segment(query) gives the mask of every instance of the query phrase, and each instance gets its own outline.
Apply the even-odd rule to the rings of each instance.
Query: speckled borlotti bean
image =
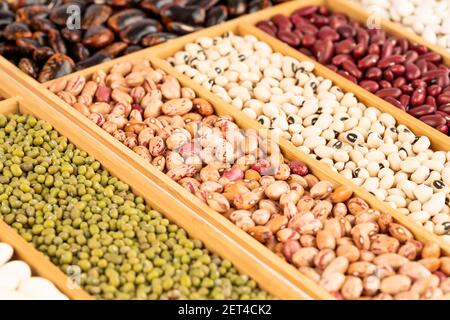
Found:
[[[305,163],[286,159],[275,142],[265,140],[252,130],[242,131],[230,117],[215,115],[213,106],[207,101],[196,97],[195,92],[182,88],[171,79],[170,84],[171,98],[165,98],[160,89],[169,78],[160,70],[155,70],[146,61],[125,66],[115,66],[116,70],[127,70],[131,72],[142,72],[144,94],[154,97],[148,105],[142,106],[143,98],[130,104],[125,101],[108,101],[111,111],[105,115],[109,122],[118,114],[125,119],[123,126],[116,123],[111,134],[167,175],[214,210],[226,217],[238,227],[250,235],[336,296],[345,299],[395,297],[390,282],[382,283],[385,277],[396,275],[408,278],[411,287],[428,275],[422,268],[433,268],[441,276],[431,284],[423,284],[427,290],[417,294],[417,298],[425,298],[428,289],[438,291],[432,298],[439,299],[447,296],[448,261],[441,255],[439,247],[427,245],[417,241],[409,230],[394,221],[391,216],[372,210],[364,200],[353,196],[350,186],[335,187],[331,182],[321,180],[309,172]],[[91,79],[105,79],[98,82],[99,87],[109,87],[107,79],[120,79],[112,69],[109,74],[95,74]],[[428,262],[420,266],[406,262],[418,262],[423,259],[437,258],[443,267],[436,269],[435,264]],[[152,116],[148,116],[147,108],[152,108]],[[416,254],[411,256],[411,246]]]
[[[249,35],[242,37],[228,33],[220,37],[197,39],[195,43],[191,43],[168,60],[176,70],[187,75],[229,103],[242,110],[246,115],[256,119],[265,127],[289,140],[303,152],[310,154],[372,193],[379,199],[386,202],[450,242],[450,211],[448,202],[450,197],[450,152],[432,151],[429,139],[424,136],[417,136],[404,125],[399,125],[391,115],[364,105],[351,93],[345,93],[330,81],[314,74],[314,64],[300,61],[273,51],[270,46]]]

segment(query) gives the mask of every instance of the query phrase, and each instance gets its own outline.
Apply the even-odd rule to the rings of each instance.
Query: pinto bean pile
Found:
[[[450,117],[450,68],[443,64],[442,58],[439,54],[432,52],[424,46],[410,43],[407,39],[396,39],[380,29],[369,29],[361,24],[350,20],[344,13],[330,13],[326,7],[308,6],[297,10],[289,17],[282,15],[276,15],[269,21],[258,22],[258,27],[294,47],[343,76],[390,103],[444,133],[449,135]]]
[[[168,59],[178,72],[182,73],[242,111],[248,116],[258,120],[262,126],[289,140],[303,152],[309,154],[364,188],[399,211],[409,216],[429,230],[450,242],[450,210],[448,205],[450,198],[450,152],[431,150],[428,137],[415,135],[408,127],[397,123],[394,117],[373,107],[367,107],[356,99],[352,93],[345,93],[330,80],[314,74],[314,63],[301,61],[274,51],[268,44],[250,35],[240,36],[227,33],[215,38],[201,37]]]
[[[140,49],[158,44],[181,35],[199,30],[251,12],[259,10],[281,1],[243,0],[146,0],[128,1],[122,0],[84,1],[76,0],[56,1],[43,0],[21,1],[14,1],[10,4],[5,0],[0,0],[0,54],[11,60],[24,72],[42,82],[63,76],[77,70],[85,68]],[[75,4],[80,10],[80,25],[70,26],[78,21],[70,16],[78,13],[72,10]]]
[[[450,258],[441,257],[439,245],[419,243],[408,229],[396,223],[389,214],[373,211],[363,199],[352,196],[352,191],[348,186],[334,187],[330,182],[322,180],[311,174],[304,163],[286,159],[276,143],[262,138],[256,131],[240,129],[229,116],[217,116],[209,101],[197,97],[193,90],[181,86],[176,79],[157,69],[153,69],[147,61],[133,63],[126,62],[115,65],[108,74],[102,71],[94,73],[89,81],[82,77],[59,80],[50,88],[92,120],[216,211],[224,215],[242,229],[339,298],[350,299],[365,298],[388,299],[441,299],[450,293]],[[92,103],[87,107],[76,101],[87,100]]]

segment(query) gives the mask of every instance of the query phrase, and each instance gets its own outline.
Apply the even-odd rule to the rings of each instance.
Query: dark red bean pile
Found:
[[[0,0],[0,54],[13,62],[24,72],[43,83],[70,73],[140,49],[158,44],[181,35],[196,31],[202,28],[222,23],[223,21],[265,8],[284,0],[113,0],[75,0],[71,1],[23,0],[12,1]],[[80,8],[81,28],[76,30],[69,30],[67,21],[75,21],[69,7],[75,4]]]
[[[449,134],[450,120],[450,68],[444,65],[440,55],[429,50],[424,46],[410,43],[407,39],[396,39],[379,29],[369,29],[357,22],[351,21],[344,13],[330,13],[326,7],[308,6],[295,11],[290,17],[279,15],[273,16],[270,21],[259,22],[257,26],[264,31],[292,46],[367,90],[382,98],[396,107],[405,111],[445,134]]]

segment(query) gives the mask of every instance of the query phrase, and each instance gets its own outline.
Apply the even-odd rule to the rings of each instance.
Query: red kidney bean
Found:
[[[343,70],[339,70],[338,73],[339,74],[344,77],[350,81],[354,82],[352,83],[357,83],[357,79],[353,76],[348,73],[347,71]]]
[[[436,79],[442,77],[448,77],[448,70],[437,69],[426,72],[422,75],[421,79],[424,81],[428,81]]]
[[[313,35],[307,34],[306,33],[302,40],[302,45],[307,48],[309,48],[313,46],[316,41],[316,39]]]
[[[441,125],[436,128],[436,129],[443,133],[447,135],[449,134],[449,129],[448,125]]]
[[[376,93],[377,96],[381,98],[391,97],[396,98],[400,97],[402,93],[402,92],[400,89],[396,88],[383,88],[385,89],[378,90]]]
[[[392,88],[392,86],[391,82],[390,82],[386,80],[381,80],[380,82],[379,80],[380,87],[384,89],[387,88]]]
[[[422,74],[428,71],[427,62],[425,60],[421,59],[419,60],[414,64],[419,68],[419,69],[421,73]]]
[[[354,49],[356,45],[354,41],[350,39],[347,39],[337,43],[335,46],[335,52],[337,55],[342,54],[350,54]]]
[[[304,17],[312,16],[311,15],[318,11],[319,7],[317,6],[308,6],[299,9],[293,12],[294,17],[296,15]]]
[[[360,78],[362,77],[362,73],[356,66],[353,62],[347,60],[342,63],[342,68],[343,66],[344,70],[348,72],[348,73],[356,78]]]
[[[410,85],[404,85],[400,87],[400,88],[404,94],[409,95],[410,95],[414,92],[414,88]]]
[[[364,88],[364,89],[373,93],[379,90],[379,85],[376,81],[370,80],[364,80],[360,82],[359,85]]]
[[[396,78],[393,83],[393,87],[400,88],[406,84],[406,79],[403,77],[398,77],[400,78]]]
[[[374,43],[375,44],[371,44],[368,49],[368,54],[371,55],[378,55],[379,57],[380,53],[380,47],[379,45]]]
[[[336,30],[342,37],[351,39],[355,37],[356,35],[356,31],[354,28],[347,24],[345,24],[338,27],[334,26],[334,30],[335,28]],[[334,22],[330,20],[330,23]],[[332,27],[333,29],[333,26],[329,25]],[[333,16],[332,18],[334,18]]]
[[[416,88],[421,87],[425,88],[427,87],[427,83],[421,79],[416,79],[411,82],[412,87]]]
[[[431,105],[422,105],[408,110],[408,113],[414,116],[415,117],[419,117],[432,114],[436,112],[436,107]]]
[[[280,14],[277,14],[271,18],[272,22],[277,26],[279,31],[283,30],[284,31],[289,31],[292,29],[293,25],[290,19],[284,15]]]
[[[383,69],[393,66],[397,64],[400,64],[405,62],[405,57],[400,55],[394,55],[381,59],[378,63],[378,68]]]
[[[368,70],[367,70],[365,75],[367,79],[374,80],[380,80],[382,76],[382,72],[379,68],[375,67],[373,67]]]
[[[277,29],[271,21],[264,21],[260,22],[256,25],[258,28],[271,35],[271,36],[275,36],[277,31]]]
[[[428,48],[426,46],[418,44],[416,44],[412,46],[412,49],[417,52],[417,53],[421,55],[422,54],[424,54],[428,52]]]
[[[398,100],[392,97],[386,97],[384,100],[390,103],[396,107],[405,111],[406,110],[406,106],[403,104]]]
[[[363,45],[365,44],[358,43],[353,50],[353,56],[357,59],[359,59],[363,57],[366,51],[366,46]]]
[[[403,75],[406,71],[406,70],[405,66],[401,65],[394,65],[387,70],[389,70],[397,77]]]
[[[305,34],[309,35],[316,36],[319,30],[318,29],[318,28],[311,24],[306,24],[302,26],[301,31]]]
[[[284,42],[294,47],[298,46],[300,44],[301,40],[301,38],[295,33],[290,31],[284,30],[278,32],[277,37]]]
[[[442,94],[438,96],[437,101],[438,105],[440,105],[449,104],[450,102],[450,94],[446,93],[444,94]]]
[[[450,104],[445,104],[440,106],[439,107],[439,111],[445,112],[446,113],[450,115]]]
[[[425,60],[425,61],[434,62],[440,62],[442,59],[441,55],[437,54],[439,53],[432,52],[429,52],[421,54],[419,58]]]
[[[379,60],[379,56],[374,54],[370,54],[372,55],[368,55],[364,58],[360,60],[359,59],[358,66],[361,69],[368,69],[375,66]]]
[[[412,106],[416,106],[423,105],[425,101],[426,97],[426,91],[423,87],[419,87],[413,91],[411,98],[411,102]]]
[[[442,91],[442,87],[438,85],[432,85],[427,88],[427,94],[434,97],[438,96]]]
[[[319,62],[319,63],[324,64],[328,63],[331,60],[333,52],[333,44],[331,40],[327,39],[328,40],[324,40],[322,45],[320,49],[317,53],[317,58]]]
[[[424,122],[433,127],[436,127],[446,125],[446,121],[445,118],[438,114],[433,114],[435,115],[429,115],[421,116],[419,119]]]
[[[402,38],[397,40],[397,43],[401,49],[402,53],[406,53],[404,52],[408,51],[409,47],[409,42],[406,38]]]
[[[384,79],[390,82],[392,82],[394,80],[395,76],[393,72],[392,71],[388,69],[383,72],[383,75]]]
[[[408,108],[410,103],[410,95],[403,94],[400,98],[400,101],[402,105],[406,108]]]
[[[339,55],[335,55],[337,56],[333,57],[332,62],[334,65],[339,66],[345,61],[352,61],[352,57],[346,54],[341,54]]]
[[[428,61],[426,62],[428,71],[436,70],[438,68],[431,62]]]
[[[431,96],[427,96],[426,101],[425,100],[426,104],[435,106],[436,108],[437,106],[437,105],[435,97]]]
[[[381,56],[383,59],[391,56],[392,54],[392,52],[396,43],[396,41],[391,39],[383,44],[382,50],[381,52]]]
[[[330,40],[334,42],[335,41],[339,40],[340,37],[338,33],[334,30],[327,26],[323,26],[319,31],[318,36],[320,39],[325,40]]]
[[[405,53],[405,64],[413,63],[417,60],[419,56],[417,52],[415,51],[410,50]]]
[[[335,72],[336,72],[338,71],[338,67],[336,65],[332,64],[328,64],[327,66],[326,64],[326,67]]]

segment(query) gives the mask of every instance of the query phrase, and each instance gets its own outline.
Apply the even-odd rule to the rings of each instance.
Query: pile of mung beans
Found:
[[[301,151],[309,154],[332,168],[357,185],[361,186],[383,201],[450,242],[450,152],[433,150],[427,136],[416,136],[408,127],[397,123],[394,117],[375,108],[365,106],[351,93],[345,93],[330,80],[314,74],[314,64],[277,53],[266,43],[250,35],[242,36],[227,33],[215,38],[202,37],[186,45],[183,51],[178,52],[168,60],[178,72],[182,73],[234,106],[272,132],[289,140]]]
[[[217,116],[213,107],[207,100],[197,97],[192,89],[181,86],[178,81],[161,70],[153,68],[146,60],[138,62],[125,62],[114,65],[108,73],[97,71],[89,79],[79,76],[54,82],[50,89],[101,127],[216,211],[224,216],[316,282],[339,299],[439,299],[448,297],[450,290],[450,258],[442,256],[438,244],[419,242],[407,228],[395,222],[391,215],[374,210],[362,199],[353,195],[351,188],[347,186],[336,187],[326,180],[320,180],[310,172],[305,163],[285,158],[276,142],[264,139],[255,131],[241,129],[229,116]]]
[[[173,224],[159,213],[146,206],[142,198],[134,195],[127,184],[110,175],[95,159],[77,148],[52,128],[50,124],[29,115],[0,115],[0,218],[16,230],[27,241],[31,243],[54,263],[81,285],[87,292],[98,298],[109,299],[265,299],[270,297],[258,288],[257,284],[246,275],[239,274],[229,261],[222,259],[206,250],[201,241],[191,239],[184,230]]]

